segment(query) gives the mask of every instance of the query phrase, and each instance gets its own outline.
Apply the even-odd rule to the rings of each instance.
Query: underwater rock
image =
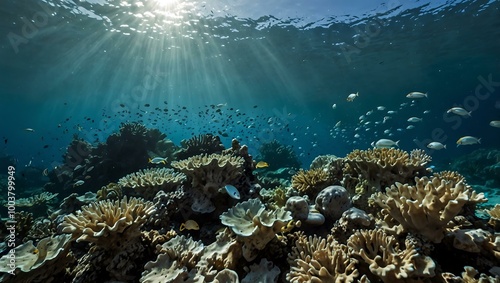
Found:
[[[338,220],[342,215],[342,213],[351,207],[351,204],[347,190],[341,186],[328,186],[320,192],[317,196],[315,201],[316,205],[316,209],[321,213],[327,218],[334,220]]]

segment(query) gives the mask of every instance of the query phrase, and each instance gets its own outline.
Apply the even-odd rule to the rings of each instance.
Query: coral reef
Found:
[[[221,153],[225,148],[221,141],[219,136],[215,136],[211,134],[204,134],[197,136],[195,136],[187,140],[181,140],[181,148],[176,151],[174,155],[177,160],[182,160],[196,155],[205,154]]]
[[[304,170],[300,169],[296,174],[292,176],[292,187],[304,194],[307,194],[309,197],[314,198],[318,192],[332,184],[332,180],[330,179],[330,175],[322,169],[318,169]]]
[[[288,221],[292,220],[291,213],[281,208],[272,211],[264,209],[266,208],[259,199],[251,199],[247,201],[239,203],[220,216],[221,222],[228,227],[238,236],[238,240],[244,243],[243,248],[243,256],[247,261],[251,261],[257,257],[259,251],[264,249],[267,243],[272,240],[281,229],[285,226]]]
[[[199,155],[191,157],[185,160],[174,162],[170,165],[179,170],[187,176],[191,182],[193,202],[192,207],[193,211],[204,213],[209,213],[215,210],[215,206],[212,200],[219,192],[219,189],[228,184],[236,184],[243,173],[243,169],[244,159],[241,157],[237,157],[229,155],[217,154]]]
[[[302,283],[309,282],[313,283],[332,282],[353,282],[359,276],[359,272],[356,268],[357,261],[349,256],[347,246],[338,243],[330,236],[326,239],[320,238],[316,236],[307,238],[303,235],[295,242],[295,246],[292,250],[288,257],[288,262],[290,265],[290,270],[286,275],[286,279],[292,283]]]
[[[390,214],[405,230],[422,235],[433,242],[438,243],[443,239],[447,223],[460,213],[461,209],[468,203],[476,203],[486,201],[483,194],[478,194],[468,186],[461,180],[456,183],[451,179],[435,176],[430,179],[426,177],[421,178],[415,177],[415,186],[405,184],[397,183],[390,188],[384,193],[380,192],[372,196],[374,201],[382,208],[382,213]]]
[[[346,164],[344,169],[345,173],[354,176],[359,176],[364,180],[368,181],[370,185],[375,187],[377,191],[381,191],[397,182],[402,183],[412,183],[415,177],[423,177],[430,173],[425,166],[431,161],[431,157],[427,155],[421,150],[413,150],[410,154],[399,149],[391,148],[376,148],[367,150],[355,150],[347,155],[344,160]]]
[[[176,172],[172,169],[164,168],[149,168],[151,169],[138,170],[140,171],[128,175],[119,179],[118,183],[123,189],[129,188],[134,189],[137,194],[145,199],[150,200],[161,190],[168,192],[174,190],[183,184],[186,180],[186,175],[180,172]]]
[[[300,168],[301,164],[299,160],[292,147],[283,145],[277,140],[272,141],[267,143],[263,143],[259,149],[259,153],[258,160],[268,161],[269,165],[268,170],[276,170],[283,167]]]
[[[479,184],[489,187],[500,187],[500,149],[495,149],[481,148],[465,155],[454,158],[449,165],[450,170],[457,171],[466,176],[470,183]]]
[[[351,203],[347,191],[344,187],[340,186],[328,186],[321,191],[317,196],[315,200],[315,204],[316,209],[326,217],[332,220],[337,220],[341,217],[342,213],[351,207]]]

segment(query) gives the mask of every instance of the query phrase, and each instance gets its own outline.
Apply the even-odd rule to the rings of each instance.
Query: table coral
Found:
[[[431,277],[435,275],[434,272],[435,264],[430,257],[420,255],[411,245],[404,249],[400,249],[396,238],[392,236],[386,235],[382,230],[361,230],[352,235],[348,240],[347,244],[350,249],[352,254],[362,259],[365,263],[369,265],[369,269],[372,273],[380,278],[384,282],[415,282],[410,279],[417,277]]]
[[[243,242],[243,257],[248,261],[255,259],[258,254],[258,251],[264,249],[267,243],[273,239],[289,221],[293,219],[290,212],[283,208],[279,208],[275,210],[267,210],[259,199],[251,199],[247,201],[239,203],[234,207],[223,213],[220,217],[222,224],[227,226],[237,235],[239,240]]]
[[[172,162],[172,166],[187,175],[191,181],[193,200],[192,209],[197,212],[204,213],[208,213],[215,210],[215,206],[211,200],[219,191],[224,185],[236,183],[243,173],[243,169],[244,160],[242,157],[220,154],[216,154],[206,155],[202,154],[188,158],[188,159],[175,162]]]
[[[436,243],[441,242],[445,232],[447,223],[460,213],[463,206],[470,203],[475,203],[487,201],[482,193],[478,194],[470,187],[464,184],[462,180],[455,184],[452,179],[447,179],[439,176],[435,176],[430,179],[427,177],[419,178],[415,177],[415,186],[398,183],[387,189],[386,193],[377,193],[372,196],[373,200],[382,208],[382,213],[388,213],[408,231],[422,235],[426,238]]]
[[[331,235],[326,239],[315,236],[306,237],[302,235],[296,242],[287,260],[290,265],[290,270],[286,275],[286,279],[292,283],[299,283],[346,282],[353,282],[359,276],[359,272],[356,267],[357,261],[349,256],[348,249],[345,245],[338,244]]]
[[[186,175],[168,168],[151,168],[137,171],[119,179],[118,184],[124,188],[132,188],[142,197],[146,199],[151,199],[161,190],[168,192],[176,189],[186,181]]]

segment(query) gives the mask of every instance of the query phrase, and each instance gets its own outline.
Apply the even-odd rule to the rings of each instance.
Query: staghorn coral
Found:
[[[333,282],[353,282],[359,276],[359,272],[356,268],[357,261],[349,256],[348,250],[347,246],[338,244],[331,235],[326,239],[315,236],[306,237],[302,235],[297,240],[287,260],[290,265],[290,270],[286,275],[286,279],[292,283],[299,283],[308,282],[312,283]]]
[[[250,199],[250,200],[239,203],[220,216],[221,222],[228,227],[238,236],[238,240],[243,242],[243,257],[248,261],[255,259],[259,251],[265,248],[266,244],[273,239],[276,235],[292,218],[291,213],[281,208],[272,211],[264,209],[265,207],[259,199]]]
[[[185,182],[186,176],[182,173],[176,172],[172,169],[164,168],[152,168],[148,169],[143,169],[119,179],[118,184],[124,188],[132,188],[142,197],[146,199],[151,199],[161,190],[166,192],[175,190]]]
[[[191,157],[185,160],[174,162],[170,165],[175,168],[186,174],[191,181],[193,201],[191,208],[196,212],[207,213],[214,211],[215,207],[211,199],[217,194],[219,189],[225,185],[235,183],[243,173],[243,167],[244,159],[241,157],[237,157],[229,155],[217,154],[199,155]]]
[[[487,201],[482,193],[478,194],[471,188],[467,186],[461,181],[455,184],[451,181],[437,177],[428,178],[428,177],[419,178],[415,177],[415,186],[398,183],[387,189],[386,193],[377,193],[371,196],[375,202],[382,208],[382,214],[389,214],[408,231],[422,235],[426,238],[436,243],[442,242],[447,223],[459,214],[463,206],[469,203],[475,203]]]
[[[431,277],[435,275],[434,272],[435,264],[430,257],[420,255],[413,246],[407,246],[406,249],[401,250],[395,237],[386,235],[382,230],[361,230],[352,235],[347,242],[352,254],[362,259],[365,263],[369,265],[369,270],[384,282],[411,282],[416,277]]]
[[[304,170],[300,169],[296,174],[292,176],[292,187],[297,190],[303,194],[306,194],[311,197],[315,197],[317,193],[332,183],[332,181],[328,173],[322,169],[318,169]]]
[[[219,136],[215,136],[211,134],[201,134],[203,135],[195,136],[187,140],[182,140],[181,143],[182,148],[181,148],[174,153],[177,160],[182,160],[196,155],[205,154],[221,153],[225,148],[221,141]]]
[[[56,274],[64,271],[66,265],[74,259],[68,254],[69,250],[69,244],[71,240],[70,235],[62,235],[52,236],[41,239],[35,247],[31,240],[17,247],[0,259],[0,272],[5,272],[0,281],[7,282],[12,278],[12,282],[52,282]],[[14,257],[14,263],[10,260]]]
[[[404,183],[411,183],[414,177],[427,175],[429,172],[425,166],[431,161],[431,157],[427,155],[421,150],[413,150],[410,154],[399,149],[391,148],[376,148],[367,150],[355,150],[347,155],[344,160],[346,164],[344,169],[344,173],[354,176],[359,176],[368,181],[370,185],[375,187],[379,191],[383,191],[383,189],[397,182]]]

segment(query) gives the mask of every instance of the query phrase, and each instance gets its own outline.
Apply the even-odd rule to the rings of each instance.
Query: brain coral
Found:
[[[146,199],[152,199],[159,190],[172,191],[178,187],[186,180],[186,176],[182,173],[176,172],[172,169],[166,168],[151,168],[149,169],[145,169],[128,175],[122,178],[118,181],[119,185],[125,188],[133,188],[140,195]]]
[[[408,231],[419,234],[436,243],[441,242],[448,222],[458,215],[464,205],[471,203],[483,202],[486,201],[483,193],[478,194],[461,180],[456,183],[449,179],[434,176],[430,179],[427,177],[419,178],[415,177],[415,186],[398,183],[387,189],[386,193],[378,193],[373,195],[372,198],[382,209],[382,214],[389,214]]]
[[[228,184],[236,183],[243,173],[244,169],[243,165],[244,161],[243,157],[220,154],[216,154],[206,155],[202,154],[188,158],[188,159],[175,162],[172,162],[172,166],[187,175],[191,181],[192,189],[193,203],[191,207],[194,211],[202,213],[208,213],[215,210],[215,206],[211,200],[218,192],[219,189]]]
[[[125,238],[122,234],[140,234],[139,228],[155,210],[153,204],[137,198],[131,198],[129,201],[125,196],[121,201],[111,201],[107,200],[103,201],[95,202],[83,207],[75,214],[71,214],[65,217],[59,227],[63,233],[71,233],[77,242],[84,241],[94,243],[106,249],[117,248],[118,240]]]
[[[412,182],[415,176],[423,176],[429,174],[425,166],[430,162],[431,157],[427,155],[421,150],[413,150],[410,154],[399,149],[391,148],[376,148],[367,150],[355,150],[347,155],[344,161],[347,163],[344,171],[348,174],[359,176],[368,181],[370,185],[380,190],[386,187],[390,186],[396,182],[405,183]]]
[[[359,273],[356,267],[357,261],[349,256],[347,246],[343,245],[337,243],[331,235],[327,239],[323,239],[316,236],[307,238],[302,234],[295,243],[295,247],[292,248],[292,252],[288,256],[288,262],[290,265],[290,271],[286,274],[286,278],[289,282],[294,283],[310,282],[311,283],[334,282],[353,282],[358,277]]]
[[[270,242],[292,218],[291,213],[283,208],[279,208],[275,210],[266,210],[265,207],[259,199],[249,199],[251,200],[239,203],[234,207],[223,213],[220,217],[222,223],[230,228],[238,237],[240,241],[244,242],[243,249],[243,257],[249,261],[253,260],[257,255],[259,250],[263,250],[269,241]]]

